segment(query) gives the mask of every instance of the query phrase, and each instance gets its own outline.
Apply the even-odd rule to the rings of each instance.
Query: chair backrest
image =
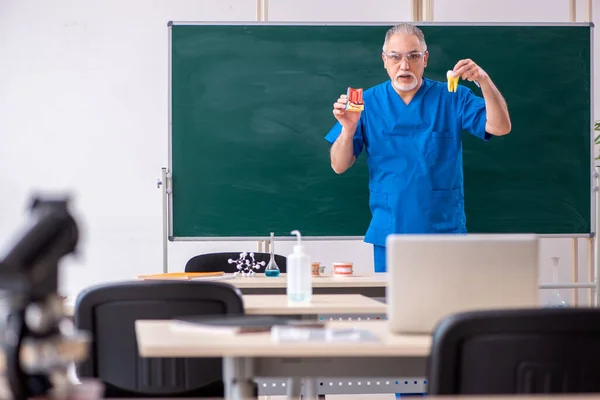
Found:
[[[434,331],[431,353],[428,368],[428,395],[480,395],[542,393],[596,393],[600,391],[600,308],[566,308],[544,309],[535,309],[482,311],[460,313],[443,318]]]
[[[106,385],[105,397],[139,397],[157,395],[177,397],[224,397],[221,358],[143,358],[139,356],[134,325],[137,319],[169,319],[179,316],[200,315],[245,314],[240,290],[223,282],[153,281],[130,281],[97,285],[84,290],[78,297],[75,305],[74,320],[78,329],[90,332],[93,338],[89,356],[86,361],[77,366],[77,372],[80,377],[94,377]]]
[[[201,254],[193,257],[186,263],[185,272],[218,272],[222,271],[226,273],[233,273],[238,271],[236,267],[235,261],[240,258],[241,252],[223,252],[221,253],[213,253]],[[264,253],[254,252],[253,255],[256,262],[264,262],[263,266],[253,272],[259,273],[263,273],[270,260],[270,253]],[[282,274],[286,272],[286,257],[281,255],[275,254],[275,260]],[[251,261],[250,253],[246,253],[246,259]],[[229,260],[233,260],[234,263],[229,263]]]

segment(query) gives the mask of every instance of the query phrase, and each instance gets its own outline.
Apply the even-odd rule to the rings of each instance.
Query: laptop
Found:
[[[391,235],[387,237],[386,250],[388,283],[386,295],[388,309],[387,314],[390,330],[395,333],[431,333],[442,317],[457,312],[476,310],[518,308],[535,308],[540,306],[538,273],[539,241],[537,235],[519,234],[451,234],[447,235],[427,234],[423,235]]]

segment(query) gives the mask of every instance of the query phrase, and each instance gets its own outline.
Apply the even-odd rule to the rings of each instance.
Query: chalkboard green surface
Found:
[[[366,159],[362,155],[350,170],[339,176],[329,166],[329,145],[323,138],[335,121],[331,111],[333,102],[349,86],[367,88],[388,79],[381,60],[381,48],[388,25],[231,25],[173,24],[170,28],[171,151],[169,155],[172,180],[170,236],[173,240],[236,237],[265,237],[272,233],[288,236],[291,230],[298,229],[307,237],[333,237],[364,236],[370,219]],[[512,133],[485,143],[465,133],[463,139],[467,225],[469,232],[492,233],[587,234],[591,232],[592,133],[590,91],[591,25],[472,26],[423,24],[430,57],[424,76],[445,82],[445,73],[461,58],[471,58],[489,73],[507,101],[512,119]],[[469,82],[461,81],[479,95],[482,91]]]

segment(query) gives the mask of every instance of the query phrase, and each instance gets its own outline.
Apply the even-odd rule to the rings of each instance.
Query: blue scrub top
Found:
[[[380,246],[385,246],[386,237],[392,233],[466,233],[466,219],[464,207],[461,131],[466,131],[486,141],[492,136],[485,132],[486,116],[484,99],[475,95],[465,86],[459,85],[456,92],[448,92],[446,83],[423,78],[423,83],[407,106],[395,91],[389,80],[366,90],[363,94],[364,106],[353,141],[356,158],[365,150],[369,173],[370,206],[372,219],[364,241]],[[338,121],[326,136],[326,140],[333,144],[341,132],[342,126]]]

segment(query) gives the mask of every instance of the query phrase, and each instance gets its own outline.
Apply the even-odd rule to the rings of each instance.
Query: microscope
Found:
[[[36,397],[67,398],[73,385],[68,376],[69,365],[86,359],[90,340],[86,332],[78,332],[64,311],[63,300],[58,294],[58,265],[61,258],[75,252],[79,236],[77,223],[68,210],[68,198],[46,198],[34,197],[29,209],[28,221],[6,252],[0,255],[0,341],[6,362],[4,373],[13,399],[22,400]]]

